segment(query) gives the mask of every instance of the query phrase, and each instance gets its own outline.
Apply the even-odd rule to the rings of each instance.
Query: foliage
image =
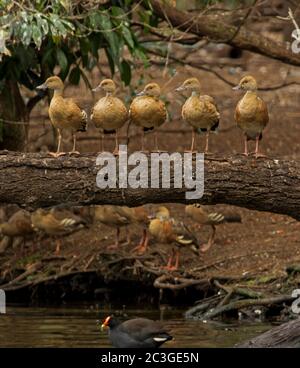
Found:
[[[90,70],[97,64],[99,56],[99,50],[103,48],[108,58],[110,67],[113,73],[118,69],[125,84],[129,84],[131,77],[131,61],[124,56],[124,47],[125,45],[134,59],[139,58],[146,61],[146,57],[143,49],[130,27],[132,0],[111,1],[113,5],[108,7],[107,1],[100,1],[92,0],[83,2],[71,0],[40,0],[32,1],[26,0],[20,1],[0,0],[0,57],[0,89],[5,78],[16,81],[30,89],[34,89],[37,84],[42,82],[44,78],[53,73],[56,66],[60,66],[60,75],[63,80],[68,76],[70,83],[77,84],[81,77],[88,83],[83,70]]]

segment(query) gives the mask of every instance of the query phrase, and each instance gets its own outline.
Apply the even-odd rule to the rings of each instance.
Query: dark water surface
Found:
[[[111,347],[106,334],[100,331],[96,321],[103,318],[109,314],[109,310],[98,309],[94,306],[84,305],[53,307],[46,308],[13,306],[8,307],[6,315],[0,315],[0,347]],[[144,310],[133,309],[125,311],[130,318],[141,316],[157,320],[162,319],[165,325],[174,337],[173,341],[168,342],[165,346],[172,347],[230,347],[237,343],[244,341],[261,333],[270,328],[270,324],[260,323],[239,322],[227,324],[205,323],[197,321],[184,321],[182,310],[167,309],[163,313],[158,310]]]

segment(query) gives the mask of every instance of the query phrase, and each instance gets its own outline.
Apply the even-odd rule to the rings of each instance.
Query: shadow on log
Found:
[[[171,168],[170,188],[158,189],[150,188],[127,189],[118,188],[99,189],[96,185],[96,175],[100,168],[96,163],[96,154],[86,154],[76,157],[67,156],[58,158],[54,158],[44,154],[30,154],[2,151],[0,155],[0,204],[16,204],[29,209],[56,205],[67,202],[76,205],[107,204],[135,206],[150,203],[181,203],[196,202],[196,200],[187,201],[184,194],[192,189],[182,188],[174,188],[174,180],[173,172]],[[205,204],[215,204],[220,203],[289,215],[300,220],[300,163],[292,160],[288,161],[271,159],[262,159],[246,158],[240,155],[224,157],[205,157],[205,166],[204,195],[198,202]],[[151,177],[149,164],[148,168],[149,186]],[[134,167],[128,167],[128,173]]]
[[[242,348],[300,348],[300,317],[299,319],[283,324],[272,329],[248,341],[238,345],[235,347]]]

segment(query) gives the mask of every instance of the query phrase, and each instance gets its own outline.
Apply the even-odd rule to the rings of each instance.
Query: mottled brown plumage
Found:
[[[210,131],[217,130],[219,123],[220,115],[218,111],[217,106],[214,100],[211,96],[205,95],[200,96],[201,85],[197,78],[191,78],[186,80],[181,86],[177,88],[177,91],[184,91],[186,90],[191,91],[191,96],[187,99],[182,108],[182,117],[184,121],[193,127],[192,136],[191,150],[193,153],[195,144],[195,135],[197,131],[206,132],[206,143],[205,152],[208,153],[209,143],[209,135]]]
[[[242,99],[237,104],[234,117],[238,127],[241,128],[245,135],[245,147],[244,154],[248,156],[248,140],[255,140],[256,142],[255,157],[263,156],[259,154],[259,141],[262,137],[262,133],[268,122],[269,118],[267,106],[263,100],[257,95],[257,83],[255,79],[251,76],[247,76],[242,78],[238,86],[234,87],[235,90],[245,90],[246,93]]]
[[[62,135],[61,134],[63,130],[67,130],[71,131],[73,138],[73,148],[70,154],[79,153],[76,149],[76,131],[86,131],[87,125],[87,115],[85,111],[71,98],[64,98],[63,95],[64,85],[61,79],[56,76],[52,76],[47,79],[43,84],[37,87],[37,89],[48,89],[55,90],[49,107],[49,116],[52,124],[58,133],[58,144],[56,153],[50,153],[56,157],[65,153],[60,151]]]
[[[144,132],[150,130],[154,129],[156,145],[156,150],[159,151],[157,139],[157,133],[156,129],[164,123],[167,119],[167,112],[166,107],[164,102],[160,100],[160,95],[161,91],[159,85],[156,83],[151,83],[146,85],[143,91],[138,94],[136,98],[132,101],[129,112],[130,118],[130,122],[138,126],[143,128],[142,133],[142,145],[141,150],[144,151]]]
[[[33,227],[36,231],[40,231],[48,235],[56,237],[67,235],[86,226],[86,221],[81,217],[77,215],[71,210],[57,207],[54,207],[50,209],[38,209],[31,214],[31,219]],[[59,253],[60,249],[60,242],[56,238],[57,244],[56,249],[56,253]]]
[[[128,114],[127,109],[123,102],[119,98],[114,96],[115,90],[116,90],[115,83],[110,79],[105,79],[92,91],[96,92],[101,89],[106,92],[106,96],[99,99],[93,108],[91,116],[91,119],[96,127],[97,128],[101,129],[102,133],[101,140],[101,151],[104,151],[103,142],[104,138],[103,133],[115,133],[115,145],[114,154],[118,154],[118,130],[125,124],[128,119]]]
[[[22,250],[24,245],[27,238],[31,236],[34,232],[31,221],[30,213],[25,210],[19,210],[10,217],[8,221],[0,224],[0,235],[4,235],[11,239],[16,238],[21,238],[23,241]]]
[[[168,209],[162,206],[158,208],[155,219],[151,220],[149,227],[149,233],[159,242],[165,244],[171,244],[181,246],[194,244],[196,246],[198,245],[198,241],[188,228],[181,222],[177,221],[171,217]],[[168,270],[177,270],[179,265],[179,249],[176,250],[176,254],[175,265],[172,265],[174,257],[174,248],[172,254],[169,258],[166,268]]]
[[[200,250],[204,252],[208,251],[212,245],[213,245],[216,231],[216,225],[228,222],[241,222],[241,218],[239,214],[225,214],[218,212],[208,212],[204,207],[199,204],[194,204],[185,206],[185,213],[196,222],[201,225],[208,225],[212,227],[212,233],[209,239],[207,244],[203,245]]]

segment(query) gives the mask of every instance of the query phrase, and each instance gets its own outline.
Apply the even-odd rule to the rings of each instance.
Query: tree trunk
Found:
[[[300,348],[300,319],[288,322],[274,328],[266,332],[261,335],[239,345],[236,347],[243,348]]]
[[[224,203],[259,210],[290,215],[296,219],[300,220],[300,162],[291,160],[287,161],[271,159],[262,159],[246,158],[241,155],[229,157],[210,157],[205,160],[204,196],[199,200],[188,201],[184,196],[188,188],[173,188],[174,178],[171,171],[171,189],[135,189],[129,188],[125,189],[113,188],[99,189],[96,185],[96,175],[100,168],[96,166],[96,155],[87,154],[76,157],[67,156],[58,158],[53,158],[43,154],[32,154],[0,152],[0,202],[17,204],[25,207],[32,208],[55,205],[66,202],[77,204],[109,204],[135,206],[147,203],[177,203],[200,202],[204,204]],[[150,167],[148,167],[148,177],[151,178]],[[127,172],[131,173],[132,167],[129,167]]]
[[[6,149],[16,151],[23,151],[26,144],[27,130],[28,125],[22,124],[22,122],[28,123],[29,119],[27,112],[27,110],[19,90],[17,82],[11,81],[6,81],[4,86],[0,93],[0,149]]]

